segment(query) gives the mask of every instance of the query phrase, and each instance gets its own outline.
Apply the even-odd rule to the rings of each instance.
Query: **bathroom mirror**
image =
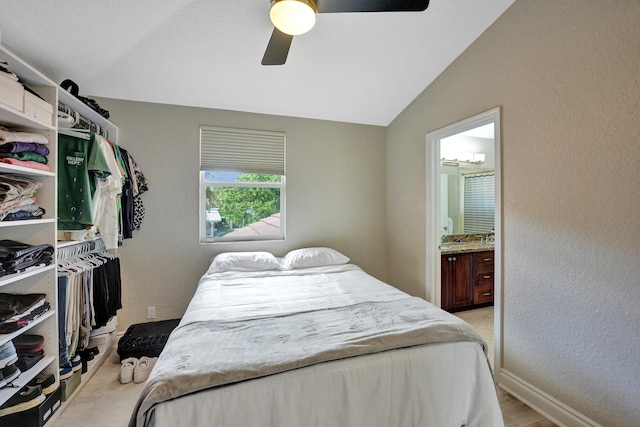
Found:
[[[440,139],[440,191],[441,223],[440,232],[441,236],[457,234],[493,233],[495,225],[495,146],[494,125],[491,123],[444,138]]]

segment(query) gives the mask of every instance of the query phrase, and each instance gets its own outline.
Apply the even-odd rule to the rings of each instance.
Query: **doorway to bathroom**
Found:
[[[485,112],[431,132],[426,135],[427,194],[427,224],[426,249],[427,263],[426,294],[428,299],[437,306],[442,306],[441,269],[442,242],[454,237],[469,235],[480,236],[484,239],[489,238],[494,248],[494,309],[495,367],[499,366],[502,330],[502,261],[501,168],[500,107]]]

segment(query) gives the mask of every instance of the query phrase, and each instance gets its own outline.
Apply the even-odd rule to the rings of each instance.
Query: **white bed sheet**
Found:
[[[157,427],[193,426],[234,427],[242,426],[315,427],[363,426],[418,427],[504,426],[491,371],[481,343],[464,341],[424,345],[321,363],[299,369],[197,392],[154,405],[149,425]],[[408,297],[404,293],[368,275],[353,264],[282,272],[220,273],[203,277],[180,326],[206,319],[237,320],[278,313],[292,313],[300,309],[301,302],[310,310],[338,307],[366,301],[387,301]]]
[[[179,325],[205,320],[216,320],[227,321],[248,319],[256,316],[283,315],[299,311],[302,303],[307,310],[335,308],[365,302],[375,302],[396,300],[406,298],[406,294],[367,274],[360,268],[352,264],[308,268],[297,270],[246,272],[229,272],[204,275],[201,279],[194,295]]]
[[[329,362],[266,377],[201,392],[160,404],[155,409],[155,427],[192,426],[238,427],[242,426],[303,427],[490,427],[504,426],[492,377],[483,350],[476,342],[458,342],[403,349]]]

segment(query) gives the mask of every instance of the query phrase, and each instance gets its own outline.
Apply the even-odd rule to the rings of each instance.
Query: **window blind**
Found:
[[[280,132],[201,126],[200,131],[200,170],[217,171],[231,171],[247,173],[285,175],[285,134]]]
[[[495,217],[495,173],[486,174],[481,174],[466,175],[464,178],[464,233],[489,233],[494,231]]]

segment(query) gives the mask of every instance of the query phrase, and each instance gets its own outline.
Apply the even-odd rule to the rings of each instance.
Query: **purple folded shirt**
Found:
[[[0,145],[0,153],[10,153],[29,152],[33,152],[45,156],[49,154],[49,150],[47,146],[42,144],[37,143],[23,142],[11,142],[4,144]]]

